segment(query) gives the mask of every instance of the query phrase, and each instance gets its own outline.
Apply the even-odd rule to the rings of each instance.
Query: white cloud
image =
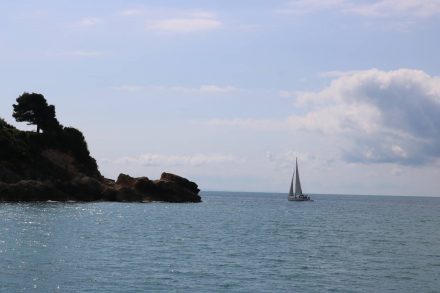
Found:
[[[381,0],[370,3],[353,3],[345,2],[345,9],[349,12],[357,13],[357,14],[370,17],[388,18],[395,17],[427,18],[440,14],[440,1],[436,0],[422,0],[424,1],[416,0]]]
[[[183,155],[170,155],[147,153],[139,156],[126,156],[112,161],[113,163],[120,164],[132,164],[146,166],[159,166],[163,167],[176,166],[186,166],[195,167],[215,164],[219,164],[235,162],[241,162],[244,160],[242,158],[238,158],[234,156],[226,154],[205,154]]]
[[[277,153],[269,152],[266,153],[266,159],[270,162],[274,164],[279,168],[292,170],[295,164],[297,158],[300,162],[306,164],[310,166],[312,165],[317,166],[318,164],[322,166],[330,162],[329,158],[318,157],[315,153],[300,151],[289,150],[287,151]]]
[[[237,118],[233,119],[211,119],[204,123],[210,126],[223,127],[237,127],[253,129],[259,130],[280,131],[286,128],[287,124],[287,120],[258,119],[248,118]]]
[[[347,2],[344,0],[329,0],[325,1],[317,0],[295,0],[293,1],[289,1],[285,7],[277,10],[278,13],[285,14],[306,14],[321,10],[336,8],[343,6]]]
[[[399,156],[403,158],[406,158],[407,157],[407,153],[403,148],[398,145],[392,145],[391,148],[392,152],[397,156]]]
[[[95,17],[87,17],[89,18],[84,18],[80,20],[77,24],[78,26],[83,27],[90,27],[95,26],[104,22],[103,21],[101,18]]]
[[[222,24],[220,21],[214,19],[196,18],[177,18],[173,19],[160,20],[148,25],[146,29],[159,32],[169,32],[186,33],[190,32],[211,30],[220,28]]]
[[[203,85],[196,89],[196,91],[203,93],[228,93],[236,90],[236,88],[232,86],[227,86],[209,85]]]
[[[288,2],[285,6],[276,12],[283,14],[292,14],[296,15],[307,14],[326,10],[330,10],[346,14],[362,16],[367,19],[382,20],[387,23],[387,27],[401,30],[421,20],[431,18],[440,15],[440,1],[436,0],[380,0],[368,1],[342,0],[329,0],[325,1],[315,0],[294,0]]]
[[[136,85],[132,85],[126,84],[128,85],[121,85],[112,87],[112,89],[119,91],[128,92],[139,92],[144,90],[145,88],[144,86]]]
[[[366,104],[351,104],[337,103],[325,106],[314,109],[303,116],[293,116],[289,117],[288,121],[291,126],[299,129],[318,132],[327,135],[333,135],[357,133],[362,132],[362,133],[371,134],[379,128],[378,122],[380,118],[380,111],[374,107]]]
[[[221,94],[225,94],[241,90],[233,86],[225,85],[217,85],[211,84],[201,85],[197,87],[172,86],[157,86],[133,85],[128,84],[126,85],[122,85],[113,87],[114,90],[129,92],[152,91],[165,91],[184,94],[207,94],[212,95]]]
[[[147,24],[147,30],[162,33],[187,33],[205,31],[213,30],[221,28],[223,24],[213,13],[206,11],[194,11],[192,12],[187,12],[182,16],[166,18],[155,20]]]

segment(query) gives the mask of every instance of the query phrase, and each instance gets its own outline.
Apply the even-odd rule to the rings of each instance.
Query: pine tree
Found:
[[[41,130],[44,132],[60,129],[61,126],[56,118],[55,106],[49,105],[43,95],[35,93],[24,93],[16,99],[17,103],[13,105],[13,116],[17,122],[28,122],[28,125],[37,125],[37,134]]]

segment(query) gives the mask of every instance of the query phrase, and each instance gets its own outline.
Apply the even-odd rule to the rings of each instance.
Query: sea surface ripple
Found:
[[[204,192],[201,204],[134,203],[0,203],[0,292],[161,292],[439,292],[440,282],[440,198],[314,195],[315,202],[287,202],[286,195],[262,193]]]

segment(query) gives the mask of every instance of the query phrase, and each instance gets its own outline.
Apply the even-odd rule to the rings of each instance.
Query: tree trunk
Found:
[[[40,133],[40,127],[37,123],[37,133]]]

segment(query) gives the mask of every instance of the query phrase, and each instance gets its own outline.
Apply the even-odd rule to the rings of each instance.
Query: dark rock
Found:
[[[14,183],[20,181],[20,176],[16,173],[5,166],[1,166],[0,164],[0,182]]]
[[[169,173],[163,173],[160,180],[153,181],[145,177],[134,178],[125,174],[120,174],[114,186],[118,189],[118,194],[117,196],[118,200],[124,199],[130,201],[155,201],[178,202],[200,202],[199,190],[196,184],[182,177]]]
[[[155,182],[157,187],[160,192],[156,200],[160,200],[162,197],[164,201],[173,202],[200,202],[201,199],[197,192],[195,192],[187,188],[187,185],[181,185],[180,183],[168,180],[162,180],[162,179]]]
[[[165,181],[169,181],[174,182],[190,191],[195,193],[199,193],[198,185],[195,183],[188,180],[187,179],[177,175],[169,173],[163,172],[165,173],[162,173],[160,180]]]
[[[125,187],[119,187],[121,188],[117,189],[116,199],[117,201],[128,202],[142,202],[143,200],[143,195],[135,191],[133,188]]]
[[[121,186],[128,187],[133,187],[136,179],[128,175],[121,173],[118,177],[116,181],[116,184]]]
[[[100,200],[101,198],[102,193],[105,188],[102,182],[98,181],[97,179],[86,176],[81,176],[83,177],[77,177],[72,181],[73,187],[74,185],[78,193],[77,195],[79,200],[84,201],[93,201]]]
[[[157,191],[157,187],[154,182],[145,177],[142,177],[137,179],[133,187],[134,187],[134,189],[144,194],[153,193]]]
[[[54,186],[52,183],[32,180],[23,180],[12,184],[0,183],[0,201],[47,201],[51,200],[56,201],[65,201],[69,200],[69,196],[56,188]]]
[[[117,201],[118,195],[118,191],[114,188],[110,187],[107,187],[102,191],[101,196],[103,201]]]

